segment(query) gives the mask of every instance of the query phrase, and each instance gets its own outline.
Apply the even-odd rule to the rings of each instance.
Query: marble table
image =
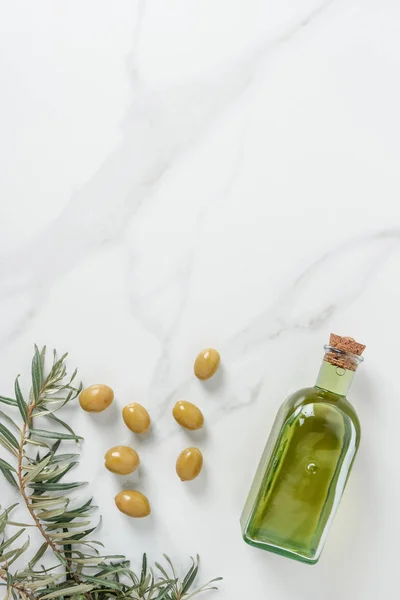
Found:
[[[1,393],[11,396],[16,373],[27,390],[33,342],[68,352],[71,369],[76,365],[85,384],[108,382],[117,394],[111,411],[92,416],[72,407],[65,415],[85,438],[78,476],[90,481],[84,494],[93,494],[104,518],[97,534],[111,552],[126,552],[136,568],[144,550],[154,562],[166,551],[183,570],[194,553],[202,555],[201,580],[222,574],[224,580],[215,599],[266,598],[277,600],[375,600],[396,598],[400,521],[398,345],[400,294],[400,79],[400,4],[392,0],[310,0],[281,2],[261,0],[118,0],[20,1],[0,3],[0,159],[0,311]],[[354,337],[368,346],[350,394],[364,428],[360,452],[319,565],[310,567],[247,547],[242,541],[238,521],[248,489],[278,406],[291,391],[314,382],[330,331]],[[103,468],[103,453],[117,443],[133,443],[142,457],[142,469],[132,482],[152,500],[152,516],[142,521],[128,520],[114,508],[113,495],[133,480],[114,477]],[[144,440],[134,440],[120,418],[120,407],[135,400],[149,408],[155,426]],[[179,430],[171,416],[172,403],[183,398],[197,403],[204,411],[207,427],[198,435]],[[195,444],[204,451],[204,473],[192,484],[181,484],[173,469],[180,449]],[[210,345],[220,349],[224,366],[217,378],[204,385],[194,379],[191,363],[199,350]],[[2,484],[1,505],[14,501],[15,494]]]

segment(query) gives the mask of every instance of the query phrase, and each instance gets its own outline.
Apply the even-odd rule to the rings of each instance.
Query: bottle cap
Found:
[[[326,352],[324,359],[325,361],[342,368],[355,371],[358,365],[363,359],[361,356],[366,347],[366,346],[357,342],[351,337],[344,337],[331,333],[330,338],[329,345],[325,346]]]

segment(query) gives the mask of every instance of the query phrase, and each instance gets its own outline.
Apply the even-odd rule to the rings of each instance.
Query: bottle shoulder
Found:
[[[340,412],[352,421],[358,431],[360,428],[359,420],[355,409],[345,396],[340,396],[326,390],[314,386],[314,387],[303,388],[295,392],[288,397],[281,406],[282,416],[285,420],[300,408],[309,404],[315,404],[322,407],[325,405]]]

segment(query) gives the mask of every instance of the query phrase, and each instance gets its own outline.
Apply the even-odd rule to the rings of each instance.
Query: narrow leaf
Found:
[[[155,566],[162,574],[165,578],[166,580],[170,580],[170,578],[165,570],[162,566],[162,565],[157,562],[154,562]]]
[[[41,364],[42,372],[42,373],[44,372],[45,364],[46,349],[46,345],[44,345],[40,353]]]
[[[38,349],[35,344],[35,348],[34,355],[32,361],[32,366],[31,370],[32,374],[32,384],[33,396],[36,404],[39,401],[43,383],[43,374],[42,361],[41,356]]]
[[[181,591],[182,595],[186,593],[191,587],[193,584],[198,572],[198,565],[193,564],[193,565],[184,579],[182,585],[182,589]]]
[[[14,406],[18,406],[17,403],[18,402],[14,399],[2,396],[0,396],[0,402],[9,405]]]
[[[162,590],[158,596],[156,596],[154,600],[164,600],[167,596],[170,591],[174,586],[176,582],[174,581],[169,584]]]
[[[55,476],[49,479],[48,480],[49,483],[56,483],[61,480],[64,475],[69,471],[77,464],[79,464],[77,462],[73,462],[59,469],[58,470]]]
[[[19,444],[17,440],[13,434],[1,423],[0,424],[0,432],[4,437],[14,448],[19,449]]]
[[[61,520],[58,522],[50,523],[50,524],[46,526],[46,531],[54,531],[58,529],[71,529],[83,527],[90,524],[92,522],[89,520],[82,521],[76,522],[65,522]]]
[[[17,553],[19,549],[17,548],[9,551],[4,554],[3,553],[0,557],[1,562],[4,563],[12,558]]]
[[[18,559],[28,548],[30,544],[30,539],[28,538],[24,544],[20,549],[18,549],[14,556],[11,560],[8,560],[8,565],[10,565]]]
[[[47,448],[49,448],[48,444],[45,443],[41,441],[30,439],[32,438],[27,438],[25,441],[25,443],[32,445],[41,447],[49,449]]]
[[[82,575],[81,577],[86,581],[95,584],[95,587],[103,586],[110,589],[119,590],[121,589],[121,586],[118,584],[109,580],[95,576]]]
[[[62,578],[61,577],[65,578],[67,574],[63,573],[61,574],[54,574],[50,576],[44,577],[34,582],[29,582],[29,588],[34,590],[41,587],[47,586],[50,584],[54,585],[58,579]]]
[[[29,563],[29,568],[32,569],[38,561],[42,558],[46,551],[48,546],[47,542],[44,542],[40,547],[36,554],[34,556]]]
[[[23,533],[24,533],[25,529],[20,529],[16,534],[6,541],[1,544],[0,547],[0,552],[2,552],[8,547]]]
[[[44,507],[47,506],[54,506],[62,502],[67,502],[70,500],[65,496],[58,497],[54,496],[45,496],[41,495],[39,496],[32,493],[29,497],[32,500],[34,507],[39,506],[39,504]]]
[[[40,597],[41,600],[49,600],[53,598],[59,598],[79,594],[85,593],[93,590],[94,586],[86,584],[81,584],[65,588],[60,587],[55,591]]]
[[[70,540],[78,540],[82,539],[87,535],[91,533],[95,530],[97,526],[96,527],[90,528],[90,529],[79,532],[69,531],[64,529],[63,532],[53,533],[49,534],[52,539],[59,540],[65,539]]]
[[[66,505],[65,503],[62,507],[51,511],[46,510],[41,512],[37,513],[37,517],[44,521],[53,522],[58,522],[58,518],[62,515],[64,520],[64,518]]]
[[[40,483],[30,482],[28,485],[38,490],[51,491],[56,491],[67,490],[82,486],[86,484],[86,482],[56,483]]]
[[[142,563],[141,576],[140,581],[140,585],[142,586],[145,580],[147,573],[147,558],[146,553],[143,554]]]
[[[9,469],[5,468],[0,464],[0,470],[3,474],[6,480],[18,490],[19,490],[19,487],[17,482]]]
[[[83,438],[79,436],[54,432],[49,432],[44,430],[38,429],[31,429],[30,432],[34,435],[45,438],[64,440],[82,440]]]
[[[172,572],[175,579],[177,578],[173,564],[171,560],[168,555],[165,554],[163,555],[165,559],[170,566]],[[193,562],[193,559],[192,560]]]
[[[52,464],[57,463],[58,463],[69,460],[78,458],[79,456],[79,454],[73,453],[69,454],[60,454],[52,457]]]
[[[19,376],[18,376],[15,381],[15,393],[16,399],[18,406],[20,412],[24,423],[26,423],[28,419],[28,416],[27,405],[24,399],[20,388],[18,378],[19,380]]]
[[[5,413],[4,412],[0,410],[0,416],[9,423],[19,432],[21,431],[19,427],[15,421]]]
[[[45,468],[50,461],[52,456],[48,456],[45,458],[36,465],[33,470],[28,473],[24,478],[24,484],[27,485],[30,481],[34,480],[37,475]]]
[[[95,509],[95,506],[91,506],[83,510],[78,509],[70,511],[62,511],[63,517],[63,521],[68,522],[75,518],[80,517],[84,517],[90,511]],[[58,520],[57,519],[58,515],[49,515],[50,511],[49,511],[43,513],[42,519],[50,522],[54,522]]]
[[[10,451],[13,455],[17,457],[18,456],[18,452],[15,447],[11,444],[1,435],[0,436],[0,444],[5,448]]]
[[[61,440],[57,440],[52,446],[51,449],[51,453],[52,451],[53,455],[57,452],[58,449],[61,444]]]
[[[15,468],[12,466],[7,462],[4,459],[0,458],[0,466],[11,471],[16,472]]]
[[[55,415],[54,414],[50,414],[49,413],[48,418],[56,422],[66,429],[66,430],[70,432],[70,434],[76,438],[77,438],[76,434],[70,426]]]

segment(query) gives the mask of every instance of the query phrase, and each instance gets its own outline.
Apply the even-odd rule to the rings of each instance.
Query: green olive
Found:
[[[142,518],[148,516],[151,511],[149,501],[145,495],[135,490],[123,490],[115,496],[115,502],[118,509],[123,513],[131,517],[138,518]]]
[[[126,475],[132,473],[138,468],[140,461],[138,454],[135,450],[127,446],[117,446],[108,450],[105,456],[105,467],[110,471],[117,474]]]
[[[131,403],[123,408],[122,415],[123,415],[123,419],[127,427],[132,431],[139,434],[144,433],[149,429],[150,425],[150,417],[146,409],[141,405],[137,403]]]
[[[204,419],[203,415],[201,411],[198,407],[191,403],[186,401],[178,401],[175,405],[173,409],[173,415],[178,424],[187,429],[192,430],[196,430],[202,428],[204,423]]]
[[[114,396],[114,392],[109,386],[102,384],[95,384],[85,389],[80,393],[79,400],[81,408],[86,411],[91,412],[100,412],[109,407],[113,400]]]
[[[220,362],[220,355],[216,349],[208,348],[199,353],[194,363],[194,372],[197,378],[202,380],[206,380],[210,378],[215,374],[218,369]]]
[[[203,457],[201,452],[198,448],[190,447],[182,451],[179,456],[176,463],[176,470],[177,474],[182,481],[187,481],[195,479],[198,476],[202,469],[203,463]]]

